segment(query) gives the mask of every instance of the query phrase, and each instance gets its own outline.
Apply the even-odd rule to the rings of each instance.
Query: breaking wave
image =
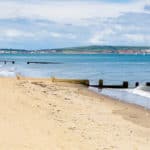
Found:
[[[142,85],[138,87],[133,90],[132,91],[133,94],[135,94],[149,98],[150,98],[150,86]]]
[[[16,68],[14,67],[6,67],[0,66],[0,77],[15,77],[17,73],[16,70]]]

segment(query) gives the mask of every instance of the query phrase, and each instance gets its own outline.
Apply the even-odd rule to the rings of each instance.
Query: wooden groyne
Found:
[[[27,64],[62,64],[58,62],[42,62],[38,61],[40,62],[36,61],[28,61]]]
[[[38,61],[28,61],[27,64],[63,64],[59,62],[48,62],[44,61],[46,62]],[[1,62],[5,64],[10,63],[15,64],[15,61],[7,60],[0,60],[0,62]]]
[[[124,89],[129,87],[129,83],[126,81],[123,82],[122,85],[105,85],[103,81],[104,80],[99,80],[99,84],[97,85],[89,85],[92,87],[101,88],[99,89],[106,88],[111,88],[116,89],[114,88],[119,89],[124,88]]]
[[[128,87],[128,82],[126,81],[124,81],[122,85],[105,85],[103,84],[103,80],[99,80],[99,85],[90,85],[90,81],[86,79],[62,79],[54,78],[55,77],[51,78],[52,80],[52,82],[63,82],[68,83],[79,84],[92,87],[101,88],[99,89],[106,88],[119,88],[117,89],[122,88],[128,88],[129,86]]]
[[[147,81],[146,86],[150,86],[150,82],[148,82]]]
[[[79,84],[87,86],[89,86],[89,80],[83,79],[84,80],[78,79],[62,79],[54,78],[55,77],[51,78],[52,80],[52,82],[63,82],[68,83]]]
[[[5,64],[10,63],[15,64],[15,61],[10,61],[4,60],[0,60],[0,62],[3,62]]]
[[[136,88],[138,85],[139,87],[139,82],[136,82],[134,86],[130,87],[132,86],[129,87],[129,82],[127,81],[123,81],[122,84],[115,84],[117,85],[113,84],[115,85],[111,84],[104,84],[104,81],[103,80],[99,80],[99,81],[98,85],[90,85],[90,81],[86,79],[61,79],[53,77],[51,78],[52,82],[63,82],[68,83],[79,84],[91,87],[100,88],[98,89],[108,88],[117,89],[121,89]],[[149,86],[150,86],[150,82],[148,82],[144,85]]]

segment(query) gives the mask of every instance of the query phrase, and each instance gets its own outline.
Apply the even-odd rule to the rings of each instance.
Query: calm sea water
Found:
[[[8,54],[0,54],[0,60],[14,60],[17,62],[13,65],[9,63],[6,65],[0,62],[0,76],[15,76],[16,74],[20,74],[24,76],[31,77],[49,77],[53,76],[61,78],[77,78],[81,79],[81,78],[90,80],[91,84],[97,84],[99,79],[103,79],[106,84],[120,84],[124,81],[129,81],[131,86],[137,81],[142,84],[146,82],[150,81],[150,55],[117,55],[119,54],[113,55],[97,55],[99,54],[91,55],[74,55],[56,54],[52,54],[48,55],[42,54],[34,55],[36,54],[24,55],[16,54],[12,55]],[[114,97],[125,100],[130,102],[129,98],[130,99],[141,99],[141,101],[146,101],[146,108],[150,99],[148,92],[141,94],[137,89],[137,91],[113,90],[103,90],[104,94],[113,96]],[[38,64],[31,64],[27,65],[26,61],[42,61],[59,62],[62,64],[50,64],[46,65]],[[139,103],[143,106],[142,102]]]

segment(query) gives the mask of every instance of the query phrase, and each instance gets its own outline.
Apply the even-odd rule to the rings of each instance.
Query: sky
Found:
[[[135,46],[150,46],[150,0],[0,0],[0,48],[34,49],[58,48],[63,47],[71,47],[91,45],[112,45]]]

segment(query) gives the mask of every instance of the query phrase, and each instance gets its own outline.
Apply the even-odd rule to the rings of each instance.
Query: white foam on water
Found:
[[[16,74],[16,69],[13,67],[6,67],[0,66],[0,77],[15,77],[17,73]]]
[[[102,93],[101,94],[109,96],[119,100],[119,101],[123,101],[129,103],[136,104],[150,109],[150,101],[149,92],[142,91],[140,88],[134,89],[126,89],[128,90],[120,89],[103,89],[100,91],[97,89],[95,88],[91,88],[89,89],[93,90],[98,93]]]
[[[149,86],[142,85],[132,90],[128,90],[128,92],[130,92],[134,94],[135,94],[148,98],[150,98],[150,86]]]

